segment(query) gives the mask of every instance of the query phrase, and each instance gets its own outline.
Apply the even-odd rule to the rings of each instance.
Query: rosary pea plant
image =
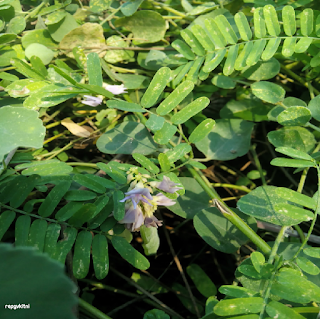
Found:
[[[312,0],[234,0],[206,1],[168,0],[164,1],[142,0],[117,1],[109,0],[72,1],[2,0],[0,6],[0,219],[0,302],[0,318],[55,318],[159,318],[317,319],[320,313],[320,248],[318,215],[320,211],[320,94],[320,3]],[[182,265],[169,238],[172,234],[186,242],[191,238],[202,238],[190,263]],[[222,280],[218,283],[213,281],[216,270],[201,263],[200,258],[207,248],[223,257],[216,262]],[[163,283],[161,278],[171,266],[173,258],[180,274]],[[120,277],[139,292],[128,292],[128,287],[111,287],[113,276]],[[115,305],[122,295],[147,304],[125,311],[132,301]],[[113,295],[99,304],[98,290],[111,291]],[[159,259],[170,250],[172,255],[163,270]],[[229,268],[227,259],[235,267],[226,279],[222,271]],[[161,252],[163,241],[168,243],[165,253]],[[179,223],[171,227],[169,217]]]

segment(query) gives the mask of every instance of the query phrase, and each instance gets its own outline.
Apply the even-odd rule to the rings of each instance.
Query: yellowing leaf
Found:
[[[70,118],[67,118],[63,120],[62,119],[61,124],[64,126],[74,135],[80,137],[89,137],[90,135],[90,133],[87,126],[85,127],[79,125],[73,122]]]

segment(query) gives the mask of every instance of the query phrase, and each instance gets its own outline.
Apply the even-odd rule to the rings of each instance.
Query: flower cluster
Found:
[[[162,226],[162,222],[157,219],[154,214],[158,206],[172,206],[176,202],[161,193],[154,196],[150,195],[153,191],[150,186],[152,186],[169,193],[174,193],[178,190],[182,189],[182,187],[178,187],[176,183],[172,182],[166,175],[161,182],[147,182],[148,175],[143,175],[138,172],[137,168],[132,168],[127,172],[128,176],[128,181],[131,181],[130,186],[125,198],[119,202],[125,202],[125,217],[118,223],[125,224],[126,228],[133,232],[134,231],[138,231],[143,224],[147,227],[155,227]]]

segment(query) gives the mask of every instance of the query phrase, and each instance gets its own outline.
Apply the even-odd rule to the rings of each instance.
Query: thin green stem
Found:
[[[309,127],[319,132],[320,132],[320,128],[314,125],[309,122],[304,126]]]
[[[256,146],[257,145],[253,145],[250,147],[251,153],[252,153],[255,164],[259,172],[261,180],[263,185],[265,186],[267,185],[263,172],[259,159],[255,150]]]
[[[268,261],[269,264],[273,264],[277,252],[280,244],[283,240],[283,238],[285,235],[285,233],[288,228],[288,226],[283,226],[279,232],[272,248]]]
[[[112,318],[102,312],[95,307],[83,300],[84,299],[79,298],[79,307],[86,311],[87,312],[95,318],[102,319],[112,319]]]
[[[222,187],[227,188],[234,189],[246,192],[246,193],[250,193],[252,191],[245,186],[231,184],[223,183],[212,183],[210,184],[214,187]]]
[[[120,11],[121,10],[121,6],[118,7],[120,8],[114,9],[115,10],[102,21],[101,20],[100,25],[102,25],[107,22],[111,20],[112,20],[116,13]]]
[[[152,4],[160,6],[161,8],[176,15],[188,20],[193,21],[193,18],[191,17],[189,17],[183,13],[172,8],[165,5],[165,4],[155,1],[149,0]]]

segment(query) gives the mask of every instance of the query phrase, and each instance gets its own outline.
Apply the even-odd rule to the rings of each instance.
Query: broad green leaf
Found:
[[[92,242],[92,256],[95,275],[95,277],[99,280],[103,279],[107,276],[109,269],[109,263],[108,246],[108,242],[105,236],[101,234],[95,234],[95,235]]]
[[[125,238],[117,236],[113,236],[111,240],[112,244],[115,249],[121,256],[123,258],[137,269],[145,270],[149,268],[150,264],[146,257],[144,257],[141,253],[136,250],[129,244]]]
[[[313,10],[309,8],[303,10],[300,16],[300,26],[301,32],[303,36],[308,36],[312,33],[313,29],[313,18],[314,20],[313,14]]]
[[[90,0],[89,4],[90,8],[90,12],[91,11],[95,13],[99,13],[102,12],[107,9],[108,9],[112,1],[110,0]]]
[[[2,33],[1,35],[0,33],[0,45],[10,42],[16,39],[17,35],[14,33],[5,33],[7,34]]]
[[[88,231],[81,231],[78,235],[75,243],[73,259],[73,272],[74,276],[78,279],[80,279],[84,278],[88,274],[90,263],[90,252],[92,240],[92,234]]]
[[[185,122],[192,117],[203,110],[203,109],[209,105],[210,101],[207,97],[200,97],[194,101],[189,104],[180,111],[177,113],[175,113],[171,119],[172,123],[177,125]]]
[[[251,86],[252,92],[255,96],[269,103],[275,104],[284,99],[285,94],[285,90],[280,86],[274,83],[269,82],[265,81],[262,81],[254,83]]]
[[[286,5],[288,6],[283,7],[282,12],[282,16],[284,31],[287,36],[292,36],[294,35],[296,31],[296,27],[295,12],[292,6]]]
[[[152,131],[156,131],[161,129],[162,128],[165,121],[164,117],[159,116],[155,114],[150,114],[149,118],[145,124],[147,128],[148,128]]]
[[[2,244],[0,248],[0,255],[2,260],[7,260],[0,267],[1,279],[0,298],[4,305],[20,305],[13,300],[23,300],[22,302],[30,308],[26,309],[7,309],[1,306],[0,313],[0,318],[37,318],[41,314],[45,314],[46,319],[52,319],[60,317],[62,312],[66,318],[75,318],[72,308],[77,305],[78,301],[74,294],[74,283],[69,279],[65,273],[64,266],[57,263],[44,254],[40,254],[32,249],[24,247],[13,247],[7,244]],[[21,286],[22,281],[16,279],[24,273],[23,286]]]
[[[282,103],[287,107],[296,106],[300,106],[307,107],[307,105],[303,100],[293,97],[288,97],[284,99]]]
[[[306,160],[308,161],[312,161],[313,159],[310,155],[305,152],[288,147],[279,147],[275,149],[278,152],[284,154],[293,158]]]
[[[194,129],[189,138],[189,141],[192,143],[196,143],[200,141],[208,135],[211,131],[215,125],[215,121],[212,119],[207,119],[203,121]]]
[[[253,46],[246,60],[246,65],[252,68],[249,69],[253,71],[255,71],[261,65],[262,65],[263,61],[259,61],[267,43],[265,39],[260,39],[262,40],[256,40],[253,44]],[[273,77],[273,76],[265,78],[261,75],[258,76],[262,77],[261,79],[265,80],[270,78]],[[268,71],[273,71],[268,68],[266,69],[268,70],[264,70],[265,72]],[[256,65],[254,64],[258,64],[258,66],[252,67],[250,66]],[[278,62],[278,64],[279,64],[278,60],[274,59],[274,60]],[[246,71],[248,70],[246,69],[245,69]]]
[[[185,40],[185,41],[191,48],[197,56],[204,56],[205,54],[205,50],[201,44],[192,32],[188,29],[185,29],[180,32],[181,37]]]
[[[241,37],[243,41],[249,41],[252,37],[252,32],[250,28],[249,24],[246,17],[243,12],[238,12],[235,16],[234,18]]]
[[[21,169],[25,169],[22,171],[22,175],[28,176],[34,174],[36,174],[41,176],[56,175],[64,175],[68,174],[72,171],[72,167],[63,162],[59,161],[55,159],[53,160],[41,161],[37,161],[29,163],[17,165],[15,168],[20,170]]]
[[[279,36],[280,32],[280,26],[275,8],[271,5],[267,5],[263,7],[263,12],[266,25],[268,32],[271,36],[275,37]]]
[[[190,145],[185,143],[180,143],[182,144],[179,144],[172,149],[165,153],[166,157],[167,156],[170,163],[174,163],[180,159],[192,150],[191,146]]]
[[[238,55],[239,45],[234,45],[229,48],[229,49],[226,61],[225,62],[223,69],[223,74],[226,76],[228,76],[232,74],[234,70],[235,62]]]
[[[56,23],[51,25],[47,25],[48,30],[53,40],[57,41],[58,42],[62,41],[60,44],[60,48],[65,36],[69,36],[72,30],[77,29],[79,26],[75,19],[71,14],[67,13],[65,17],[63,19]]]
[[[208,276],[199,265],[195,264],[190,264],[186,269],[188,274],[194,283],[199,292],[207,298],[211,296],[215,296],[217,292],[217,288]]]
[[[0,216],[0,241],[4,235],[7,231],[15,218],[16,214],[14,211],[7,210],[3,212],[2,212]]]
[[[50,34],[47,29],[38,29],[34,30],[28,31],[24,33],[21,40],[22,44],[25,49],[30,45],[34,43],[38,43],[43,45],[47,47],[49,49],[56,49],[56,48],[58,44],[51,38]]]
[[[143,240],[142,247],[143,245],[144,252],[147,256],[156,254],[158,249],[159,249],[160,243],[160,239],[158,233],[158,229],[155,227],[149,227],[149,228],[143,225],[140,228],[140,234]]]
[[[145,112],[146,110],[142,108],[139,104],[126,102],[127,101],[115,100],[108,100],[106,103],[109,108],[113,109],[117,109],[128,112]]]
[[[228,119],[233,118],[240,118],[248,121],[259,122],[263,121],[268,120],[267,116],[270,110],[273,106],[269,104],[266,104],[261,101],[257,99],[243,99],[239,101],[233,100],[229,101],[220,111],[220,117]]]
[[[303,249],[303,252],[307,255],[311,257],[318,258],[320,258],[320,247],[309,247],[311,248],[307,248]]]
[[[237,119],[222,119],[216,121],[216,124],[208,135],[199,142],[195,143],[197,148],[203,153],[204,153],[207,158],[219,160],[228,160],[236,158],[242,156],[248,152],[250,146],[250,142],[251,134],[254,124],[252,123]]]
[[[153,309],[148,311],[144,314],[143,319],[170,319],[170,316],[163,311],[158,309]]]
[[[100,59],[98,54],[94,52],[92,52],[87,55],[87,67],[89,82],[90,85],[96,85],[102,87],[103,81],[102,76],[102,72],[100,63]]]
[[[286,38],[283,43],[282,51],[282,55],[285,57],[291,57],[294,53],[295,52],[296,38],[292,37],[293,38],[289,37],[291,38]]]
[[[274,158],[270,163],[271,165],[283,167],[314,167],[315,164],[309,161],[302,160],[296,159],[287,158],[281,157],[276,157],[278,158]]]
[[[156,144],[154,143],[150,134],[143,124],[135,122],[124,122],[118,125],[112,129],[101,135],[97,141],[97,146],[100,151],[107,154],[131,154],[135,152],[145,155],[153,153],[157,148]]]
[[[7,28],[7,32],[8,34],[12,33],[14,34],[18,34],[25,30],[26,26],[26,21],[24,17],[22,16],[17,16],[10,20],[10,21]]]
[[[204,72],[210,72],[214,70],[214,69],[218,67],[223,59],[226,53],[226,49],[225,48],[217,51],[216,51],[214,56],[209,62],[205,62],[203,69]]]
[[[31,225],[29,233],[28,241],[27,245],[32,247],[40,252],[43,252],[45,239],[46,229],[47,231],[47,225],[48,225],[46,221],[42,219],[35,219]]]
[[[85,203],[80,209],[76,211],[68,221],[68,225],[69,224],[75,227],[82,227],[84,223],[90,220],[94,215],[96,210],[96,206],[95,205],[90,203]]]
[[[171,43],[171,46],[181,54],[187,59],[190,60],[194,60],[195,58],[195,56],[191,49],[184,41],[177,39]]]
[[[71,181],[61,181],[63,182],[57,184],[50,192],[46,197],[45,201],[43,202],[39,208],[38,213],[40,216],[45,217],[49,217],[53,212],[63,197],[69,189],[71,184]]]
[[[180,102],[182,102],[185,97],[193,90],[194,86],[193,82],[189,81],[185,81],[178,86],[157,108],[157,113],[162,116],[167,114],[173,110]]]
[[[273,186],[260,186],[240,199],[237,204],[238,208],[244,213],[255,218],[278,225],[285,226],[289,226],[297,224],[303,221],[307,221],[313,219],[313,214],[311,211],[292,205],[292,200],[284,198],[278,195],[278,188]]]
[[[259,38],[264,38],[266,35],[266,25],[263,14],[263,8],[256,8],[254,11],[254,25],[255,37],[261,39]]]
[[[195,160],[189,160],[189,161],[188,163],[193,167],[200,169],[206,169],[207,167],[203,164]]]
[[[219,292],[228,296],[239,298],[253,297],[253,296],[257,294],[257,292],[243,287],[230,285],[223,285],[219,287]]]
[[[208,209],[210,205],[210,197],[206,194],[202,188],[195,179],[188,177],[181,177],[179,179],[182,185],[185,189],[185,194],[178,197],[176,201],[176,204],[172,206],[168,206],[168,209],[177,215],[186,218],[191,219],[198,213],[205,209]]]
[[[143,155],[138,153],[134,153],[133,155],[132,153],[133,158],[145,168],[153,174],[158,174],[160,170],[159,169],[157,166],[146,157]]]
[[[315,97],[309,102],[308,107],[311,113],[312,117],[318,121],[320,121],[320,110],[319,106],[320,100],[320,95],[319,95]]]
[[[251,297],[247,298],[241,298],[222,300],[214,307],[214,313],[220,316],[229,316],[241,314],[259,313],[263,308],[263,298],[259,297]]]
[[[272,318],[287,319],[303,319],[306,318],[295,311],[291,308],[279,302],[275,301],[271,301],[266,307],[266,311],[268,315]]]
[[[77,234],[77,230],[75,228],[67,227],[63,232],[63,239],[58,242],[56,248],[56,252],[53,258],[55,259],[64,265],[65,263],[66,257],[69,252],[72,248],[76,238]]]
[[[277,37],[278,38],[271,38],[268,42],[266,47],[261,56],[261,59],[265,61],[266,61],[272,58],[276,52],[281,42],[281,38]]]
[[[73,180],[79,184],[94,191],[95,192],[103,194],[106,190],[104,186],[100,183],[91,178],[92,177],[88,174],[85,175],[81,174],[76,174],[73,176]],[[102,180],[103,182],[103,179]]]
[[[163,145],[168,143],[177,131],[177,127],[168,123],[169,122],[165,122],[162,128],[155,133],[154,137],[154,141],[159,144],[161,144]]]
[[[17,147],[26,147],[41,148],[42,146],[45,134],[45,128],[42,123],[42,122],[38,117],[38,112],[19,107],[4,106],[0,110],[0,134],[2,142],[0,144],[0,161],[2,161],[4,155],[8,153]]]
[[[207,19],[205,19],[204,24],[206,28],[211,36],[214,42],[216,49],[221,48],[221,49],[225,47],[227,43],[226,39],[220,31],[215,20],[211,18]]]
[[[311,112],[308,108],[301,106],[292,106],[281,112],[277,118],[278,123],[285,126],[302,126],[309,122],[311,118]]]
[[[136,12],[131,16],[118,19],[114,24],[117,28],[121,26],[132,32],[135,39],[133,43],[139,44],[152,43],[160,41],[164,38],[167,27],[165,19],[157,12],[149,10],[142,10]]]
[[[52,223],[48,225],[45,238],[44,252],[46,253],[52,258],[54,257],[56,253],[57,243],[58,238],[60,235],[61,227],[60,225],[55,223]]]
[[[265,262],[265,257],[260,252],[256,251],[257,252],[253,252],[250,257],[251,259],[251,261],[255,269],[258,273],[260,273],[261,267]]]
[[[207,33],[200,25],[195,24],[190,27],[192,32],[197,39],[206,51],[214,51],[215,49],[215,47],[208,34]]]
[[[171,74],[171,70],[166,67],[162,67],[164,68],[161,68],[157,71],[143,96],[141,100],[141,105],[146,108],[149,108],[153,106],[158,100],[161,94],[164,90],[170,79]]]
[[[97,166],[106,173],[118,183],[121,184],[125,184],[127,183],[127,179],[123,171],[122,171],[116,167],[112,166],[111,163],[106,164],[104,163],[97,163]]]
[[[137,10],[143,1],[144,0],[134,0],[126,2],[121,6],[121,12],[126,16],[130,16],[134,14]]]
[[[46,26],[47,25],[50,25],[55,24],[59,22],[66,17],[67,13],[67,12],[62,10],[58,10],[48,15],[45,21]]]
[[[86,190],[82,190],[78,189],[80,190],[71,190],[66,193],[64,197],[64,199],[71,201],[86,201],[97,198],[96,197],[96,195],[94,192]]]
[[[217,75],[212,78],[212,84],[220,88],[227,89],[231,89],[235,88],[236,84],[236,83],[232,78],[225,76],[221,75]]]
[[[195,215],[194,220],[194,226],[197,232],[207,244],[216,249],[225,253],[234,253],[244,244],[248,241],[247,237],[240,232],[232,223],[225,218],[217,208],[213,207],[204,209]],[[251,228],[256,228],[256,223],[254,218],[249,218],[248,222]],[[188,193],[186,191],[186,196]]]
[[[124,199],[125,196],[124,196],[123,192],[116,190],[118,191],[114,191],[113,195],[113,199],[114,207],[113,214],[114,218],[118,221],[120,221],[124,218],[125,214],[125,202],[119,202]]]
[[[31,219],[30,216],[26,215],[22,215],[17,218],[15,225],[15,247],[23,246],[27,246],[28,244],[28,239],[29,231],[31,223]]]
[[[320,273],[320,269],[312,262],[308,259],[304,257],[298,257],[296,260],[297,265],[305,272],[311,275],[317,275]]]
[[[276,293],[280,297],[287,300],[301,304],[308,303],[312,301],[319,302],[320,298],[320,287],[308,280],[305,276],[301,276],[300,272],[296,270],[288,268],[282,268],[275,277],[274,283],[271,289],[271,293]]]
[[[284,127],[276,131],[269,132],[267,136],[270,142],[276,147],[290,147],[307,153],[313,150],[316,142],[314,136],[310,131],[305,128],[297,126],[294,127]]]
[[[220,31],[224,37],[227,42],[231,44],[235,44],[238,42],[238,38],[226,17],[224,15],[220,15],[215,18],[215,21]]]
[[[162,172],[166,172],[166,171],[170,170],[171,166],[171,164],[166,154],[165,153],[161,153],[158,155],[158,159],[161,169]]]

